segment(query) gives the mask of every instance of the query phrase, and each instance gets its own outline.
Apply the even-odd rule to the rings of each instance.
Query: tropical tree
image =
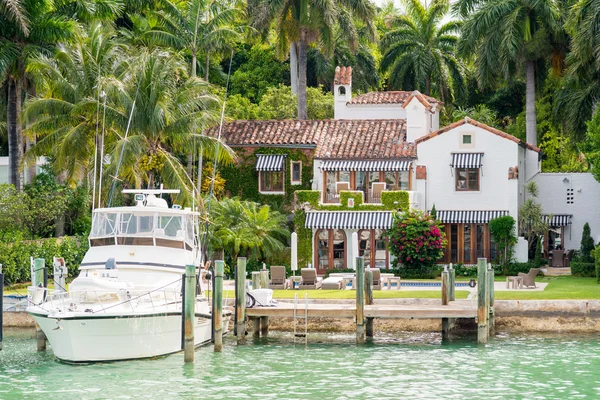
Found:
[[[189,52],[191,56],[191,77],[196,77],[198,69],[198,57],[204,55],[204,79],[209,82],[210,62],[211,56],[218,52],[233,49],[247,27],[243,22],[245,13],[239,0],[193,0],[183,3],[174,3],[168,0],[161,0],[163,10],[155,14],[159,19],[159,24],[142,35],[151,42]]]
[[[465,17],[459,49],[463,55],[475,55],[474,61],[479,82],[484,85],[490,84],[500,77],[510,80],[519,72],[524,70],[526,83],[526,132],[527,142],[537,146],[535,98],[536,81],[545,78],[542,74],[544,62],[552,52],[553,37],[560,31],[559,10],[555,0],[460,0],[455,4],[457,11]]]
[[[464,108],[459,106],[452,114],[453,120],[456,121],[461,120],[467,117],[471,118],[477,121],[485,124],[491,126],[496,127],[498,121],[496,113],[490,108],[484,104],[479,104],[474,107]]]
[[[23,149],[22,122],[19,117],[23,100],[23,90],[34,88],[26,69],[30,61],[39,54],[50,54],[55,44],[71,37],[74,24],[55,10],[53,2],[46,0],[24,0],[19,3],[6,1],[2,3],[3,12],[0,16],[0,81],[6,81],[8,91],[7,114],[7,126],[9,146],[9,183],[14,184],[20,191],[21,181],[19,171]]]
[[[449,10],[449,0],[434,0],[426,9],[419,0],[405,0],[406,14],[398,16],[392,23],[392,28],[382,39],[381,44],[383,55],[381,62],[381,69],[390,74],[389,83],[391,88],[399,89],[403,88],[418,89],[427,95],[438,94],[443,101],[451,95],[463,97],[466,93],[463,67],[455,55],[458,41],[456,33],[461,25],[457,22],[453,21],[442,23],[442,19],[446,16]]]
[[[245,212],[245,222],[251,235],[255,238],[257,244],[256,249],[258,254],[267,257],[280,253],[284,250],[286,240],[290,237],[290,233],[286,226],[286,216],[276,211],[273,211],[270,206],[253,203],[248,203]]]
[[[539,194],[539,188],[535,182],[531,180],[526,187],[526,191],[529,196],[524,202],[519,211],[519,228],[521,235],[528,240],[528,245],[530,250],[534,248],[534,244],[539,236],[545,235],[548,229],[548,223],[544,216],[541,204],[536,201]]]
[[[152,188],[159,182],[164,183],[166,187],[183,189],[177,200],[185,204],[191,201],[190,195],[193,183],[179,157],[192,151],[195,143],[202,146],[204,153],[221,162],[233,161],[234,155],[228,146],[214,138],[198,134],[195,132],[217,122],[220,109],[220,101],[212,93],[207,83],[198,78],[188,78],[186,65],[183,59],[175,54],[162,50],[155,50],[147,54],[143,53],[133,60],[130,73],[122,86],[118,81],[107,89],[108,103],[106,109],[106,120],[110,122],[110,129],[113,134],[114,142],[110,144],[111,164],[107,168],[107,176],[120,177],[136,187],[147,185]]]
[[[307,81],[307,51],[309,44],[319,41],[321,47],[331,54],[335,47],[336,27],[342,36],[351,44],[352,48],[356,48],[358,41],[358,36],[356,26],[354,22],[355,18],[365,24],[371,37],[375,37],[375,28],[373,22],[375,11],[374,7],[369,0],[349,0],[329,1],[307,0],[248,0],[248,12],[252,26],[266,33],[275,20],[275,28],[278,38],[278,46],[281,54],[287,54],[290,43],[298,43],[298,119],[307,119],[306,93]],[[296,68],[292,64],[291,72]]]
[[[39,55],[30,61],[27,71],[35,76],[38,83],[38,96],[25,103],[24,113],[25,119],[35,121],[26,128],[27,135],[38,137],[37,144],[26,153],[26,159],[34,162],[36,157],[51,155],[50,160],[55,171],[59,171],[68,184],[75,184],[82,181],[91,169],[94,159],[95,146],[102,147],[98,133],[102,126],[102,110],[100,106],[104,101],[100,94],[109,86],[119,82],[119,78],[127,69],[128,65],[124,47],[118,44],[114,30],[98,22],[91,25],[88,33],[82,32],[71,46],[59,45],[53,56]]]

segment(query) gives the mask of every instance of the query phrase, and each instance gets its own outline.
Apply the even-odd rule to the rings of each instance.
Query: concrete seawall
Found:
[[[527,332],[582,332],[587,333],[600,332],[600,300],[497,300],[495,304],[496,312],[496,329],[504,331]],[[424,332],[441,330],[441,321],[436,319],[377,319],[375,323],[376,332],[413,331]],[[309,331],[316,332],[354,332],[355,326],[351,319],[313,318],[309,320]],[[4,327],[11,327],[30,328],[34,327],[34,321],[26,312],[4,312]],[[436,299],[377,299],[376,304],[400,304],[439,305],[440,301]],[[270,322],[270,330],[293,331],[293,320],[289,318],[273,318]],[[312,303],[330,303],[335,302],[352,304],[354,300],[308,300]],[[299,305],[299,317],[303,306]],[[280,300],[288,302],[293,300]]]

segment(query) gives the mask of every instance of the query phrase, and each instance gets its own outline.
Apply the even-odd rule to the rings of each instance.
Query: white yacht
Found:
[[[29,289],[30,305],[27,310],[45,333],[56,357],[67,362],[110,361],[153,357],[181,351],[183,342],[182,325],[182,276],[186,265],[193,264],[198,268],[201,264],[198,213],[176,206],[169,208],[166,200],[159,197],[164,193],[178,193],[171,190],[131,190],[123,192],[135,194],[136,206],[104,208],[94,210],[88,250],[79,268],[79,276],[68,286],[68,292],[50,291],[37,286]],[[211,308],[203,292],[196,295],[194,329],[196,346],[211,341]],[[223,326],[227,328],[227,317]]]

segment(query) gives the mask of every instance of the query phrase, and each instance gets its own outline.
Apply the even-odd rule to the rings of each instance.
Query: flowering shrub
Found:
[[[441,229],[441,224],[428,214],[424,214],[419,211],[411,211],[395,215],[393,226],[387,231],[390,253],[396,257],[396,262],[408,267],[417,269],[431,267],[442,257],[444,248],[446,244],[445,234]]]

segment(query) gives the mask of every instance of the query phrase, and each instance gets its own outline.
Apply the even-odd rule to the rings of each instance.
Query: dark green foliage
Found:
[[[528,273],[531,268],[540,268],[535,263],[531,262],[521,263],[516,262],[512,262],[507,265],[494,265],[493,267],[495,270],[497,276],[517,276],[519,272],[524,273]]]
[[[600,246],[598,246],[595,251],[595,259],[596,273],[597,281],[600,285]]]
[[[580,261],[589,263],[593,262],[592,252],[593,252],[595,247],[593,238],[592,238],[589,224],[586,222],[583,228],[581,243],[580,252]]]
[[[437,219],[437,211],[435,205],[436,204],[434,204],[431,209],[429,214],[433,217],[431,218]]]
[[[500,257],[500,264],[505,266],[507,269],[512,257],[512,248],[517,242],[517,238],[515,234],[515,221],[513,217],[509,216],[505,216],[490,220],[489,224],[489,229],[493,240],[498,246],[498,250]],[[503,271],[506,275],[507,271]]]
[[[541,237],[538,237],[538,239],[536,243],[535,254],[534,261],[535,265],[539,266],[543,265],[542,252],[542,246],[543,246]]]
[[[294,221],[294,228],[297,235],[297,244],[298,266],[300,268],[306,267],[310,262],[312,265],[312,229],[305,228],[306,216],[304,210],[296,210],[294,213],[293,223]]]
[[[586,277],[596,277],[596,266],[594,262],[585,262],[573,261],[570,263],[571,273],[573,276]]]
[[[44,258],[46,264],[49,268],[49,275],[52,276],[52,262],[54,256],[63,257],[69,270],[69,276],[72,277],[76,276],[77,270],[88,248],[88,242],[87,237],[66,237],[59,239],[48,239],[28,241],[22,240],[17,240],[10,243],[0,242],[0,262],[3,266],[6,281],[11,284],[22,282],[30,281],[30,257],[39,258]]]
[[[317,208],[320,198],[320,191],[310,190],[299,190],[295,192],[297,205],[300,205],[304,203],[309,203],[313,207]]]
[[[406,191],[383,191],[381,194],[381,201],[386,209],[392,209],[405,211],[409,210],[409,193]]]

